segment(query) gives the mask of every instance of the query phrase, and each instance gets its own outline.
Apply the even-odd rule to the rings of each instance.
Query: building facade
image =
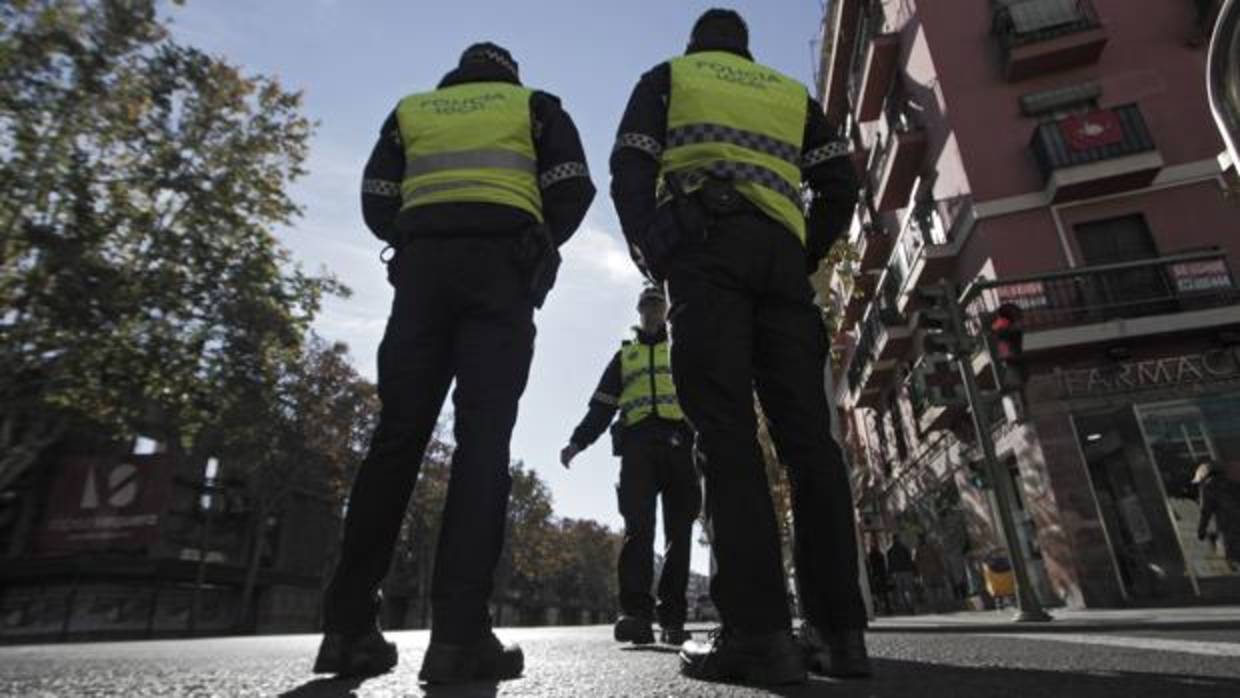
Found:
[[[1205,0],[834,0],[824,24],[820,90],[825,109],[853,143],[853,161],[866,187],[848,236],[856,256],[828,281],[837,317],[835,383],[846,447],[855,463],[862,530],[882,543],[925,533],[943,551],[952,585],[979,596],[983,561],[1004,547],[968,406],[940,398],[956,389],[946,358],[927,352],[919,289],[948,280],[959,287],[970,327],[983,331],[1001,304],[1022,309],[1018,385],[1001,386],[992,352],[983,347],[970,361],[983,387],[1005,395],[985,410],[1004,473],[1016,485],[1019,542],[1043,602],[1078,607],[1194,603],[1240,599],[1240,560],[1228,560],[1213,523],[1200,540],[1197,472],[1203,464],[1228,474],[1230,487],[1240,487],[1240,292],[1233,274],[1240,261],[1240,208],[1225,187],[1219,155],[1224,149],[1207,101],[1205,39],[1220,3]]]
[[[91,443],[58,448],[24,475],[0,507],[0,642],[15,642],[157,637],[258,632],[311,632],[318,628],[322,581],[336,546],[323,544],[336,539],[340,503],[321,487],[293,487],[271,514],[259,516],[242,471],[224,466],[218,471],[204,459],[169,452],[155,445],[135,451],[131,444]],[[248,613],[242,612],[242,596],[252,564],[254,593]]]

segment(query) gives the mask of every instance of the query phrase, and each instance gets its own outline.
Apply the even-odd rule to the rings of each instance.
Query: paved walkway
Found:
[[[871,630],[877,632],[980,632],[984,633],[1007,632],[1015,633],[1058,632],[1159,629],[1240,629],[1240,606],[1215,606],[1211,607],[1119,609],[1054,609],[1048,610],[1055,620],[1045,623],[1013,623],[1015,612],[1010,609],[995,611],[967,611],[955,613],[881,617],[871,623]]]

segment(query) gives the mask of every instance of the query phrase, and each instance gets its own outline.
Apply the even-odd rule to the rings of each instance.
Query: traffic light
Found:
[[[916,393],[924,398],[926,405],[940,407],[958,407],[967,406],[968,402],[963,392],[958,371],[949,357],[943,354],[925,354],[913,366],[911,375]]]
[[[1024,383],[1021,361],[1023,348],[1023,328],[1021,322],[1024,313],[1019,306],[1011,303],[1004,303],[990,316],[988,327],[996,383],[1002,392],[1010,392],[1020,390]]]
[[[917,288],[914,293],[919,303],[918,326],[924,330],[922,349],[925,354],[945,354],[956,358],[970,355],[975,345],[965,329],[956,297],[956,291],[952,284],[944,281],[938,285],[926,288]]]

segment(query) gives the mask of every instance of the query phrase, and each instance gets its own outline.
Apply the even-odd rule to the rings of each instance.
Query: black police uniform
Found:
[[[617,420],[617,449],[621,458],[620,482],[617,487],[618,505],[625,522],[625,536],[618,564],[621,613],[650,621],[656,618],[655,601],[651,594],[653,583],[653,555],[657,503],[661,496],[663,509],[664,563],[658,586],[657,620],[665,629],[682,627],[687,617],[686,591],[689,577],[693,524],[700,512],[701,500],[700,484],[692,460],[692,431],[684,420],[669,420],[652,414],[631,426],[624,426],[622,414]],[[616,417],[622,388],[621,355],[618,351],[605,369],[585,417],[572,434],[570,442],[582,450],[594,443]],[[636,341],[648,346],[667,341],[666,331],[661,329],[654,336],[638,330]]]
[[[843,143],[838,142],[819,105],[811,97],[803,143],[803,179],[816,194],[810,206],[808,237],[804,246],[784,226],[749,206],[710,220],[708,237],[687,243],[658,265],[666,270],[671,306],[672,361],[681,405],[698,434],[699,465],[706,480],[706,509],[717,567],[710,589],[726,626],[749,633],[775,632],[791,626],[777,528],[757,437],[753,395],[756,388],[782,461],[786,464],[792,485],[797,578],[804,615],[816,626],[836,633],[864,628],[866,619],[858,582],[858,560],[849,484],[841,452],[829,432],[830,416],[823,383],[829,343],[807,276],[847,225],[858,198],[858,185]],[[656,187],[660,154],[666,144],[670,70],[665,62],[644,75],[630,97],[611,159],[612,194],[629,246],[638,248],[657,216]],[[748,52],[726,43],[699,42],[688,51],[721,50],[749,58]]]
[[[348,636],[375,628],[378,587],[389,568],[394,545],[422,459],[450,385],[454,381],[455,451],[432,579],[433,643],[467,645],[490,633],[489,599],[494,569],[502,547],[510,481],[509,443],[532,356],[535,333],[529,275],[522,259],[523,237],[536,222],[532,215],[514,207],[483,203],[445,203],[401,209],[400,185],[406,163],[394,111],[385,123],[365,169],[361,200],[365,221],[374,234],[397,249],[388,271],[396,293],[378,356],[378,389],[382,404],[379,423],[351,491],[340,561],[325,598],[325,631]],[[544,218],[556,243],[564,243],[578,227],[594,195],[577,129],[554,96],[536,91],[530,101]],[[520,83],[513,72],[491,62],[465,62],[442,79],[439,87],[478,82]]]

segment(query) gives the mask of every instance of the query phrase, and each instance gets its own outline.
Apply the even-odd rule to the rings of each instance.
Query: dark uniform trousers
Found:
[[[527,280],[518,265],[517,241],[512,238],[426,238],[410,241],[399,254],[391,271],[396,294],[378,358],[378,388],[382,406],[378,426],[350,493],[340,562],[326,595],[325,624],[327,632],[357,633],[375,624],[377,590],[391,563],[393,548],[427,446],[452,380],[456,445],[432,579],[432,640],[461,645],[481,638],[491,628],[488,606],[494,570],[502,547],[510,486],[509,443],[532,357],[535,332]]]
[[[657,619],[663,627],[683,625],[687,615],[686,592],[689,574],[693,524],[700,512],[701,490],[692,459],[692,440],[681,425],[648,417],[626,431],[622,448],[620,480],[617,490],[620,510],[625,522],[625,534],[618,565],[621,609],[626,614],[654,620],[655,602],[652,596],[656,507],[660,498],[663,506],[664,564],[658,586]]]
[[[848,477],[839,446],[831,436],[824,381],[828,350],[826,332],[806,275],[806,253],[799,241],[784,228],[758,213],[745,213],[716,219],[706,240],[684,248],[670,262],[668,278],[674,378],[682,407],[698,433],[697,451],[706,486],[706,512],[716,565],[710,592],[725,625],[749,632],[779,631],[790,626],[790,613],[782,566],[777,524],[757,438],[753,397],[755,387],[781,460],[788,469],[792,492],[797,582],[805,617],[824,630],[863,628],[866,620],[858,582],[858,558]]]

